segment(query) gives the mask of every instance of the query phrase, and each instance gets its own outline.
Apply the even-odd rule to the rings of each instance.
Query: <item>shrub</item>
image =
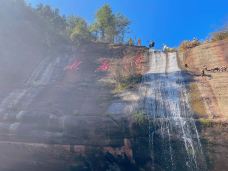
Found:
[[[115,84],[116,84],[114,92],[119,93],[125,90],[126,89],[133,88],[136,84],[140,83],[142,79],[142,75],[139,74],[137,75],[125,77],[120,77],[122,78],[118,79],[118,81],[116,80]]]
[[[175,52],[178,51],[174,48],[167,48],[163,51],[168,52],[172,52],[170,53]]]
[[[211,40],[212,41],[216,41],[223,40],[227,38],[228,38],[228,28],[226,28],[222,30],[214,33],[212,33]]]
[[[204,118],[200,118],[199,121],[201,125],[206,126],[206,127],[211,125],[211,121],[208,119]]]
[[[133,113],[133,118],[135,122],[139,125],[141,125],[146,121],[146,117],[144,112],[140,111]]]
[[[126,56],[125,57],[120,59],[113,59],[110,65],[110,70],[109,70],[111,78],[113,81],[115,88],[114,87],[115,91],[113,92],[120,92],[125,90],[126,89],[133,88],[141,82],[143,70],[143,56],[141,55],[137,55],[132,57]]]
[[[198,39],[195,39],[191,40],[187,40],[183,41],[179,47],[179,50],[184,51],[188,49],[190,49],[200,45],[201,44],[199,40]]]

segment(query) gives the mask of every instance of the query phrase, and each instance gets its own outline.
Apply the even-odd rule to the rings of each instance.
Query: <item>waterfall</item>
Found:
[[[152,150],[151,155],[156,165],[160,165],[163,170],[190,170],[194,171],[206,169],[203,154],[199,137],[191,109],[189,105],[188,96],[185,83],[186,79],[185,75],[178,66],[176,53],[152,52],[150,54],[150,67],[148,72],[144,75],[141,88],[140,88],[143,98],[141,106],[141,110],[143,110],[149,121],[149,142]]]

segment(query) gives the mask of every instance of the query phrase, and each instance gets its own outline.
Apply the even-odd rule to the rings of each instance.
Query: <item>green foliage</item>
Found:
[[[98,38],[99,30],[98,32],[99,28],[99,25],[96,23],[94,23],[89,26],[89,31],[94,39],[97,40]]]
[[[127,18],[120,14],[113,14],[112,10],[110,6],[106,4],[96,12],[96,22],[89,26],[83,18],[75,16],[70,16],[66,18],[60,15],[58,9],[53,9],[47,5],[39,4],[35,10],[40,17],[44,20],[50,25],[52,29],[54,29],[57,34],[66,34],[71,40],[75,42],[95,40],[99,40],[111,43],[116,42],[123,42],[129,26],[130,22]]]
[[[0,36],[4,39],[15,39],[14,43],[26,40],[24,39],[30,39],[35,43],[32,39],[40,43],[41,46],[50,50],[50,49],[58,47],[63,47],[64,44],[79,43],[83,43],[88,41],[97,40],[101,40],[107,42],[118,42],[123,41],[129,22],[127,18],[119,14],[117,15],[113,14],[111,7],[109,5],[105,5],[97,12],[96,17],[96,21],[94,24],[88,25],[86,21],[81,17],[73,16],[66,17],[61,15],[58,9],[55,9],[48,5],[40,4],[34,7],[28,5],[25,0],[0,0],[0,4],[1,8],[0,13],[0,18],[1,22],[0,29]],[[8,38],[6,37],[8,34]]]
[[[138,84],[140,83],[142,79],[142,75],[138,74],[139,75],[129,76],[120,76],[119,74],[118,78],[116,78],[114,82],[115,82],[115,88],[114,92],[117,93],[119,93],[127,89],[133,88]]]
[[[126,83],[118,82],[115,86],[115,88],[113,92],[116,93],[120,93],[124,91],[126,88],[127,90],[128,85]]]
[[[136,111],[138,112],[133,113],[133,118],[135,122],[139,125],[143,125],[141,124],[145,123],[146,120],[145,113],[141,111]]]
[[[70,34],[75,27],[77,23],[81,18],[74,16],[68,16],[66,20],[67,27],[66,28],[68,33]]]
[[[105,4],[104,6],[97,11],[96,16],[96,22],[92,25],[91,30],[98,38],[99,39],[102,41],[113,43],[114,42],[123,42],[126,31],[127,32],[130,22],[127,18],[120,14],[113,14],[111,7],[109,5]]]
[[[59,13],[59,9],[53,9],[48,5],[39,4],[36,9],[36,10],[39,15],[40,16],[44,19],[58,31],[60,32],[64,32],[66,27],[66,21],[65,17],[61,16]]]
[[[122,14],[119,13],[115,15],[115,19],[116,35],[116,42],[123,42],[125,37],[125,35],[128,31],[130,22],[129,19],[122,15]]]
[[[67,30],[70,37],[72,41],[81,41],[90,40],[91,38],[91,34],[90,34],[88,26],[85,20],[79,17],[71,16],[67,19]]]
[[[199,121],[201,125],[206,126],[210,126],[211,125],[211,121],[208,119],[204,118],[200,118]]]
[[[97,11],[96,16],[98,25],[101,29],[104,28],[104,29],[111,25],[112,24],[114,24],[114,15],[113,15],[111,7],[109,5],[105,4],[104,6]]]
[[[113,39],[115,23],[114,14],[113,16],[112,10],[109,5],[105,4],[104,6],[97,11],[96,16],[96,25],[97,25],[101,35],[101,40],[110,42],[114,41],[111,39]]]

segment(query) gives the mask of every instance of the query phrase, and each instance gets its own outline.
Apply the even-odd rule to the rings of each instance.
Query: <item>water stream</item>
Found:
[[[176,53],[152,52],[150,54],[150,68],[143,78],[143,82],[141,88],[143,98],[141,108],[146,115],[149,121],[149,141],[151,149],[151,156],[155,170],[159,170],[156,166],[164,170],[188,170],[201,171],[206,169],[202,149],[197,129],[193,117],[193,113],[189,105],[187,90],[185,84],[186,78],[178,66]]]

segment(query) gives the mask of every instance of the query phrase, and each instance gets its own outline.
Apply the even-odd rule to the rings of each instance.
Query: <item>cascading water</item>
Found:
[[[28,80],[26,80],[24,85],[22,88],[12,91],[9,95],[4,98],[0,104],[0,121],[1,119],[0,126],[1,126],[7,130],[9,130],[4,132],[4,135],[9,133],[14,136],[15,131],[19,125],[19,118],[27,112],[28,113],[27,109],[30,104],[35,97],[42,91],[44,87],[49,85],[50,84],[63,77],[63,70],[66,65],[70,62],[70,58],[68,57],[56,57],[58,58],[47,57],[42,60],[31,75]],[[7,124],[3,123],[3,121],[8,123]]]
[[[183,73],[178,66],[176,53],[152,52],[150,54],[150,68],[147,74],[143,78],[142,85],[140,89],[142,93],[143,98],[141,106],[149,121],[149,138],[151,150],[151,156],[155,170],[195,170],[193,171],[202,170],[206,170],[202,149],[197,130],[189,104],[185,83],[186,76],[183,76]]]

